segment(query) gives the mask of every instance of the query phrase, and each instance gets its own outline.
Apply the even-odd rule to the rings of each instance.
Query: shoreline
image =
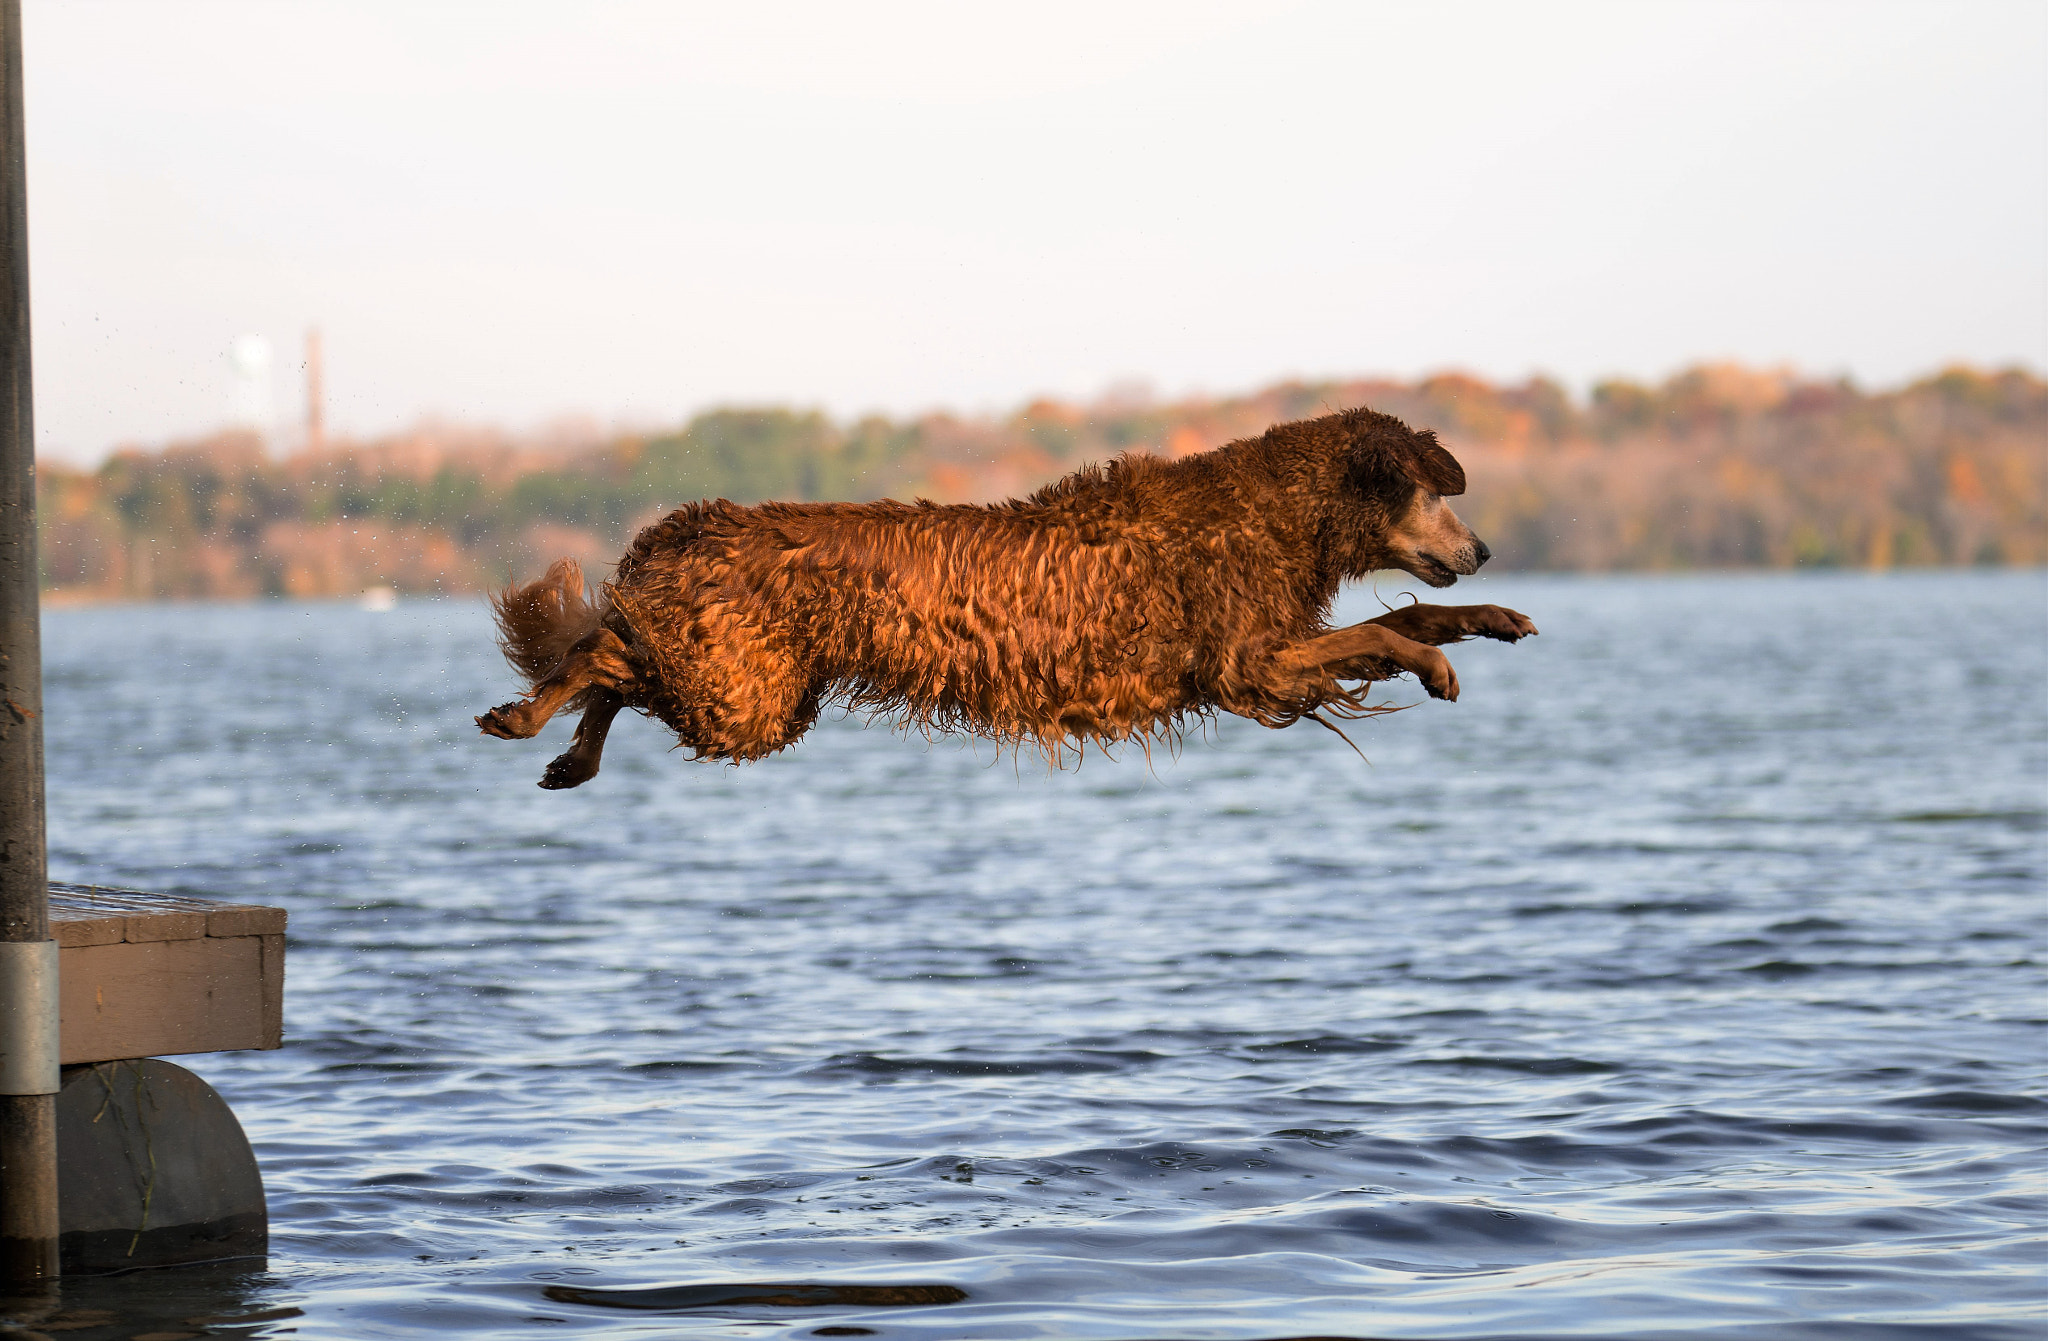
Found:
[[[1504,569],[1462,579],[1461,586],[1499,579],[1643,579],[1676,581],[1754,576],[1805,578],[1852,576],[1862,578],[1919,578],[1950,574],[2031,573],[2048,577],[2048,564],[1893,565],[1884,567],[1820,565],[1610,569]],[[402,588],[368,587],[354,591],[313,594],[272,593],[231,596],[168,596],[138,597],[123,593],[82,592],[74,588],[45,588],[39,597],[45,611],[128,606],[239,606],[350,604],[373,614],[400,604],[481,601],[491,593],[482,587],[437,591],[408,591]],[[1345,591],[1370,585],[1371,577],[1345,584]],[[1446,604],[1471,603],[1453,599],[1431,603]],[[373,595],[380,592],[393,593],[387,598]]]

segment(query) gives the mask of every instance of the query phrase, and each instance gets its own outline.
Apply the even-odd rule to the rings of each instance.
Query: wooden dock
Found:
[[[61,1061],[66,1065],[170,1055],[281,1047],[286,910],[267,906],[230,903],[114,888],[53,883],[49,885],[51,934],[59,943]]]
[[[267,1214],[260,1172],[247,1138],[225,1101],[199,1077],[159,1058],[168,1055],[281,1047],[286,914],[283,909],[105,887],[49,884],[50,931],[58,946],[61,1089],[55,1103],[61,1266],[66,1272],[99,1272],[227,1258],[259,1258],[267,1251]]]

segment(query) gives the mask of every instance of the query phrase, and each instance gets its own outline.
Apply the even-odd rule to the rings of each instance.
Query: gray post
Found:
[[[45,830],[40,643],[30,336],[21,16],[19,0],[0,0],[0,1280],[20,1283],[54,1279],[59,1273],[55,1100],[60,1086],[56,1045],[56,945],[50,938]]]

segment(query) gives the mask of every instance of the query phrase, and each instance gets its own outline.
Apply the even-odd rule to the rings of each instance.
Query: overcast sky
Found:
[[[303,331],[324,330],[331,424],[368,435],[432,415],[522,429],[563,413],[655,425],[716,403],[788,402],[835,412],[1007,409],[1039,393],[1086,397],[1133,378],[1165,394],[1246,389],[1282,376],[1470,370],[1489,376],[1658,377],[1699,358],[1738,358],[1885,384],[1953,362],[2048,364],[2048,5],[2029,3],[1251,3],[813,4],[27,1],[25,17],[38,439],[72,460],[216,428],[239,413],[229,348],[246,333],[275,343],[275,412],[296,421]]]

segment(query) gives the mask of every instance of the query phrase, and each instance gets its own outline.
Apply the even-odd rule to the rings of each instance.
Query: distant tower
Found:
[[[321,334],[319,328],[308,328],[305,340],[305,414],[306,450],[317,453],[324,445],[324,381]]]
[[[235,373],[235,425],[248,429],[267,439],[273,427],[271,388],[272,345],[267,338],[259,334],[244,334],[235,339],[229,352],[229,361]]]

